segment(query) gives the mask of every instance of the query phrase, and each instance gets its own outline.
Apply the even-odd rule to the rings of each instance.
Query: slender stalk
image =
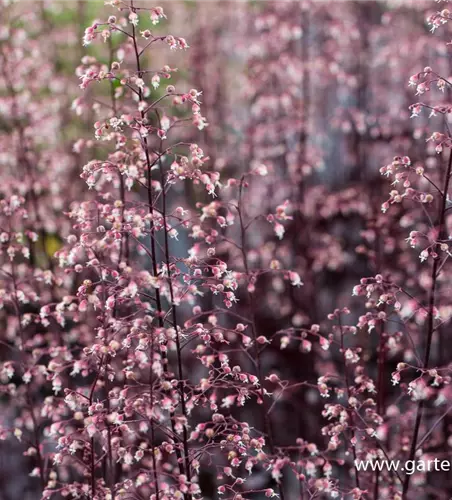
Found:
[[[386,358],[385,345],[386,344],[385,339],[383,335],[383,323],[380,329],[380,338],[378,356],[378,363],[377,400],[377,412],[381,417],[384,412],[385,406],[385,362]],[[380,470],[377,470],[376,472],[374,488],[374,500],[379,500],[379,488]]]
[[[92,498],[95,498],[96,493],[96,489],[95,468],[95,456],[94,447],[95,441],[94,443],[94,438],[91,438],[90,442],[91,450],[90,472],[91,484],[91,492]]]
[[[440,260],[438,255],[434,257],[431,275],[431,284],[429,294],[428,311],[426,348],[423,363],[423,370],[427,369],[429,365],[434,330],[434,311],[436,303],[436,294],[438,275],[438,268]],[[449,158],[444,183],[443,195],[438,217],[439,227],[438,239],[441,240],[445,239],[446,235],[445,219],[447,200],[452,170],[452,149],[449,154]],[[417,443],[425,404],[425,400],[421,400],[418,404],[417,409],[409,456],[409,460],[413,460],[417,449]],[[403,486],[403,496],[406,497],[410,485],[411,475],[407,473]],[[435,253],[438,249],[438,242],[434,247]]]
[[[40,447],[38,427],[33,407],[33,402],[29,384],[26,384],[26,397],[33,425],[33,429],[32,429],[34,440],[34,446],[36,450],[37,457],[40,474],[40,481],[42,490],[44,491],[46,483],[45,479],[44,462]],[[20,351],[21,356],[25,359],[25,352],[24,348],[25,344],[25,333],[23,329],[20,308],[20,304],[17,295],[17,285],[14,261],[12,261],[12,269],[11,274],[14,293],[14,307],[18,323],[19,333],[21,342]]]
[[[172,318],[173,326],[176,332],[176,346],[179,382],[178,385],[181,402],[181,411],[183,416],[187,419],[187,413],[185,399],[184,382],[184,378],[182,362],[182,355],[178,325],[176,307],[174,300],[174,290],[171,276],[169,247],[168,228],[166,222],[166,200],[165,179],[162,162],[163,141],[161,139],[160,144],[159,166],[162,191],[162,211],[164,234],[164,246],[165,260],[168,276],[168,285],[170,294]],[[183,430],[183,442],[185,461],[185,471],[188,481],[191,481],[190,463],[189,459],[188,436],[187,427],[184,423]],[[161,128],[160,123],[160,117],[157,111],[159,122],[159,128]]]
[[[106,461],[108,464],[107,472],[106,476],[112,498],[112,500],[115,500],[115,475],[113,461],[112,436],[111,426],[107,419],[107,454]],[[108,414],[110,414],[111,409],[110,407],[109,386],[110,384],[107,369],[109,361],[109,357],[107,355],[105,365],[106,374],[105,381],[106,405]],[[124,225],[125,196],[124,182],[121,173],[119,177],[120,183],[120,193],[122,205],[122,225]],[[116,116],[117,112],[117,105],[113,81],[110,80],[110,93],[113,116]],[[123,250],[125,244],[127,247],[127,256],[128,254],[128,239],[125,243],[123,238],[121,238],[120,248],[120,252],[118,260],[118,271],[122,258]],[[109,63],[110,69],[113,62],[113,46],[111,36],[108,40],[109,48]],[[104,281],[102,278],[102,283],[103,303],[106,304],[106,290]],[[115,302],[114,311],[114,317],[119,313]],[[105,322],[106,317],[103,313],[104,328],[106,327]],[[107,345],[107,336],[104,337],[105,345]],[[102,270],[99,271],[102,277]]]
[[[251,332],[253,340],[255,364],[259,381],[262,385],[264,379],[260,352],[257,340],[257,333],[255,321],[254,302],[251,294],[247,289],[247,299],[249,310]],[[244,178],[242,177],[239,188],[239,198],[237,208],[239,218],[241,238],[241,252],[246,275],[249,280],[250,274],[246,249],[246,230],[244,222],[242,206],[243,190],[243,184]],[[269,450],[274,457],[276,452],[271,421],[265,396],[263,385],[261,390],[264,420],[264,430],[268,438]],[[282,483],[278,482],[278,489],[281,500],[285,500],[284,489]]]
[[[142,138],[142,148],[146,158],[147,176],[147,194],[150,216],[150,234],[153,276],[158,276],[158,272],[156,256],[155,230],[153,218],[154,208],[152,192],[152,164],[150,156],[147,137]],[[187,475],[187,479],[190,479],[188,455],[188,440],[187,431],[184,425],[184,460],[178,446],[176,446],[176,454],[180,475]],[[134,25],[132,25],[132,38],[136,63],[137,74],[141,75],[141,65],[140,56],[143,54],[139,50],[136,37],[136,30]],[[163,311],[159,289],[156,289],[156,301],[158,316],[159,326],[164,327]],[[175,413],[171,412],[170,416],[171,424],[174,435],[177,435],[174,421]],[[178,349],[179,375],[182,373],[181,369],[180,348],[180,344]],[[181,402],[184,415],[186,416],[185,403],[184,397],[182,395]],[[168,366],[167,359],[164,359],[164,371],[167,372]],[[139,89],[139,99],[141,103],[143,97],[142,89]],[[144,120],[146,115],[145,111],[141,111],[141,119]],[[192,496],[187,493],[184,496],[186,500],[190,500]],[[174,306],[172,303],[173,311],[173,321],[175,316]],[[174,325],[177,334],[177,324],[175,321]],[[131,5],[134,11],[133,0],[131,0]],[[165,233],[165,239],[167,242],[167,236]],[[166,254],[169,248],[166,248]],[[151,370],[151,378],[152,376],[152,368]]]
[[[123,258],[125,257],[127,265],[129,261],[129,236],[127,232],[121,236],[120,251],[118,261],[118,270]],[[125,220],[126,193],[124,180],[121,172],[119,172],[120,192],[120,197],[122,204],[121,210],[122,212],[122,228],[124,228]],[[110,92],[111,108],[113,116],[117,116],[117,102],[114,85],[114,81],[110,78]],[[109,49],[109,67],[110,71],[114,60],[113,44],[110,36],[108,39]]]
[[[341,354],[343,358],[344,368],[345,383],[346,387],[347,403],[351,396],[350,387],[350,382],[348,373],[346,357],[345,356],[344,335],[342,323],[340,316],[339,318],[340,338]],[[354,419],[353,412],[348,411],[351,423],[351,434],[353,443],[352,444],[352,450],[354,465],[355,475],[355,479],[356,487],[360,490],[360,485],[359,472],[356,466],[357,455],[356,450],[356,437],[354,428]]]
[[[150,423],[151,435],[151,444],[152,462],[153,472],[155,487],[155,496],[156,500],[160,500],[160,490],[158,476],[157,466],[157,462],[155,454],[155,426],[151,411],[151,419]],[[152,363],[154,351],[154,342],[152,337],[151,346],[151,359],[150,357],[151,367],[149,373],[150,400],[151,407],[153,407],[154,403],[153,378],[152,375]]]

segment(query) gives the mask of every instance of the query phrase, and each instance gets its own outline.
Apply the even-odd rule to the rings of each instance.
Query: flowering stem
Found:
[[[183,427],[183,442],[185,461],[185,473],[189,482],[191,478],[188,443],[187,420],[187,413],[185,400],[184,379],[182,361],[182,353],[178,328],[176,305],[174,299],[174,292],[171,275],[169,246],[168,229],[166,222],[166,200],[165,179],[162,161],[163,143],[160,139],[159,158],[160,181],[162,188],[162,211],[164,235],[164,246],[165,260],[168,277],[168,285],[170,294],[171,308],[173,326],[175,330],[175,337],[177,357],[179,381],[178,385],[181,402],[181,412],[185,419]],[[156,112],[159,123],[159,128],[161,128],[160,116],[157,110]],[[192,498],[188,494],[186,498]]]
[[[148,176],[147,191],[150,217],[151,248],[153,273],[156,278],[158,274],[156,256],[156,246],[154,237],[155,233],[154,228],[153,214],[152,183],[152,164],[149,153],[147,137],[142,138],[142,148],[145,154],[147,171]],[[181,351],[177,331],[176,314],[173,302],[173,292],[169,270],[169,255],[165,216],[163,213],[165,232],[165,258],[167,262],[173,319],[176,332],[176,345],[178,357],[178,365],[180,379],[182,374],[181,355]],[[176,453],[180,474],[186,474],[189,481],[190,479],[188,448],[188,438],[185,424],[184,423],[183,440],[185,460],[185,467],[182,461],[182,455],[178,446],[176,448]],[[137,73],[141,76],[141,68],[140,55],[143,53],[139,51],[136,36],[135,26],[132,24],[132,37],[135,56]],[[163,311],[161,301],[160,292],[156,288],[156,302],[160,327],[164,327]],[[181,400],[182,412],[186,418],[185,402],[182,389]],[[177,436],[174,419],[174,411],[170,416],[173,433]],[[139,100],[142,101],[143,97],[141,87],[139,90]],[[145,111],[141,111],[141,119],[145,119]],[[166,362],[164,362],[164,369],[166,373],[168,368]],[[185,499],[190,500],[191,495],[185,494]],[[182,379],[179,382],[179,389],[181,392],[181,387]],[[131,0],[131,5],[134,11],[133,0]],[[155,488],[158,489],[158,483]]]
[[[121,238],[120,251],[118,259],[118,270],[123,258],[125,257],[127,265],[129,261],[129,237],[128,233],[124,231],[125,216],[126,193],[124,180],[121,172],[119,172],[120,192],[120,197],[122,205],[121,209],[122,213],[121,221],[124,234]],[[111,108],[115,118],[117,114],[117,101],[115,93],[115,89],[113,79],[110,79],[110,88]],[[111,37],[108,38],[109,50],[109,67],[111,68],[114,61],[114,52]]]
[[[110,422],[107,421],[107,453],[106,462],[108,463],[107,482],[109,486],[112,500],[115,500],[115,476],[113,463],[112,434]],[[107,411],[109,415],[111,410],[110,403],[108,369],[109,358],[107,355],[105,365],[106,375],[105,379]],[[122,226],[124,226],[125,196],[124,181],[120,172],[119,176],[120,186],[120,194],[122,205]],[[110,87],[111,105],[114,117],[117,113],[117,105],[113,81],[110,79]],[[125,243],[122,236],[120,246],[120,250],[117,267],[119,271],[125,244],[126,248],[126,257],[128,262],[128,241],[127,234]],[[111,69],[113,61],[113,46],[111,38],[108,39],[109,47],[109,65]],[[103,303],[106,304],[106,289],[104,280],[102,278],[102,283]],[[114,311],[116,317],[118,310],[115,302]],[[106,318],[105,314],[103,314],[104,329],[106,327],[105,322]],[[105,336],[105,345],[107,345],[107,336]],[[102,276],[102,269],[99,274]]]
[[[45,259],[47,268],[53,272],[53,263],[51,258],[46,251],[45,242],[47,233],[42,222],[38,207],[39,203],[35,191],[35,178],[32,165],[27,155],[27,151],[24,126],[19,116],[19,109],[17,95],[12,81],[7,71],[7,58],[2,49],[1,53],[2,57],[2,65],[3,69],[2,73],[6,83],[8,92],[12,100],[12,110],[15,127],[18,129],[19,140],[18,163],[24,165],[26,174],[29,176],[31,183],[28,194],[38,228],[39,237],[41,242],[42,255]],[[30,260],[34,259],[31,252]]]
[[[95,461],[94,442],[94,438],[91,438],[90,442],[91,450],[91,463],[90,467],[91,477],[91,490],[92,498],[95,498],[96,492],[95,468]]]
[[[381,417],[384,412],[385,400],[385,381],[384,377],[385,371],[385,360],[386,356],[385,349],[385,341],[383,329],[383,322],[381,322],[380,337],[378,356],[378,371],[377,394],[378,392],[377,401],[377,412]],[[374,499],[378,500],[379,496],[379,484],[380,472],[381,471],[377,470],[375,478],[374,491]]]
[[[154,479],[155,487],[155,496],[156,500],[160,500],[159,483],[158,479],[157,462],[155,454],[155,427],[154,420],[151,412],[151,420],[150,424],[151,432],[151,444],[152,462]],[[151,355],[151,365],[149,378],[150,394],[150,400],[151,408],[153,405],[153,397],[152,370],[152,362],[154,351],[154,343],[152,338]]]
[[[350,389],[350,384],[347,366],[347,360],[345,355],[343,326],[342,325],[341,319],[339,316],[338,323],[339,321],[340,335],[341,353],[343,358],[344,366],[344,372],[346,388],[347,402],[349,401],[351,396]],[[350,418],[351,424],[352,447],[352,451],[354,463],[356,488],[357,487],[359,490],[360,486],[359,473],[356,467],[357,454],[356,453],[356,439],[354,427],[354,419],[353,412],[347,411]]]
[[[42,491],[45,487],[44,461],[41,452],[39,439],[38,426],[34,412],[32,396],[31,396],[29,384],[26,384],[26,394],[27,404],[28,404],[33,427],[32,431],[34,436],[34,446],[36,450]],[[14,260],[11,264],[12,267],[11,272],[14,295],[14,307],[18,323],[18,325],[21,342],[20,352],[22,357],[25,358],[25,333],[23,329],[19,302],[17,292],[18,293]],[[25,369],[25,362],[24,367]]]
[[[247,298],[249,310],[251,331],[252,335],[255,352],[255,361],[258,379],[262,385],[263,383],[263,373],[260,354],[257,341],[257,335],[255,322],[254,303],[252,295],[247,289]],[[241,250],[246,276],[249,281],[250,274],[246,250],[246,229],[244,224],[242,207],[243,187],[244,179],[242,175],[239,188],[239,198],[237,208],[240,223],[241,241]],[[275,457],[275,448],[272,429],[271,421],[265,396],[263,385],[261,389],[264,419],[264,431],[268,437],[268,441],[271,454]],[[278,482],[278,489],[281,500],[284,500],[284,490],[281,482]]]
[[[435,254],[431,275],[431,285],[429,293],[427,333],[426,349],[423,362],[423,370],[428,369],[434,329],[434,312],[436,301],[436,288],[438,276],[438,268],[440,260],[439,256]],[[444,182],[443,196],[438,219],[439,221],[439,230],[438,239],[442,240],[446,238],[445,218],[448,193],[452,169],[452,149],[449,154],[449,159]],[[418,404],[414,428],[409,455],[409,460],[413,460],[417,449],[417,443],[424,410],[425,402],[423,398]],[[403,486],[403,497],[407,495],[410,483],[411,475],[407,473]],[[435,253],[439,246],[437,242],[434,247]]]

